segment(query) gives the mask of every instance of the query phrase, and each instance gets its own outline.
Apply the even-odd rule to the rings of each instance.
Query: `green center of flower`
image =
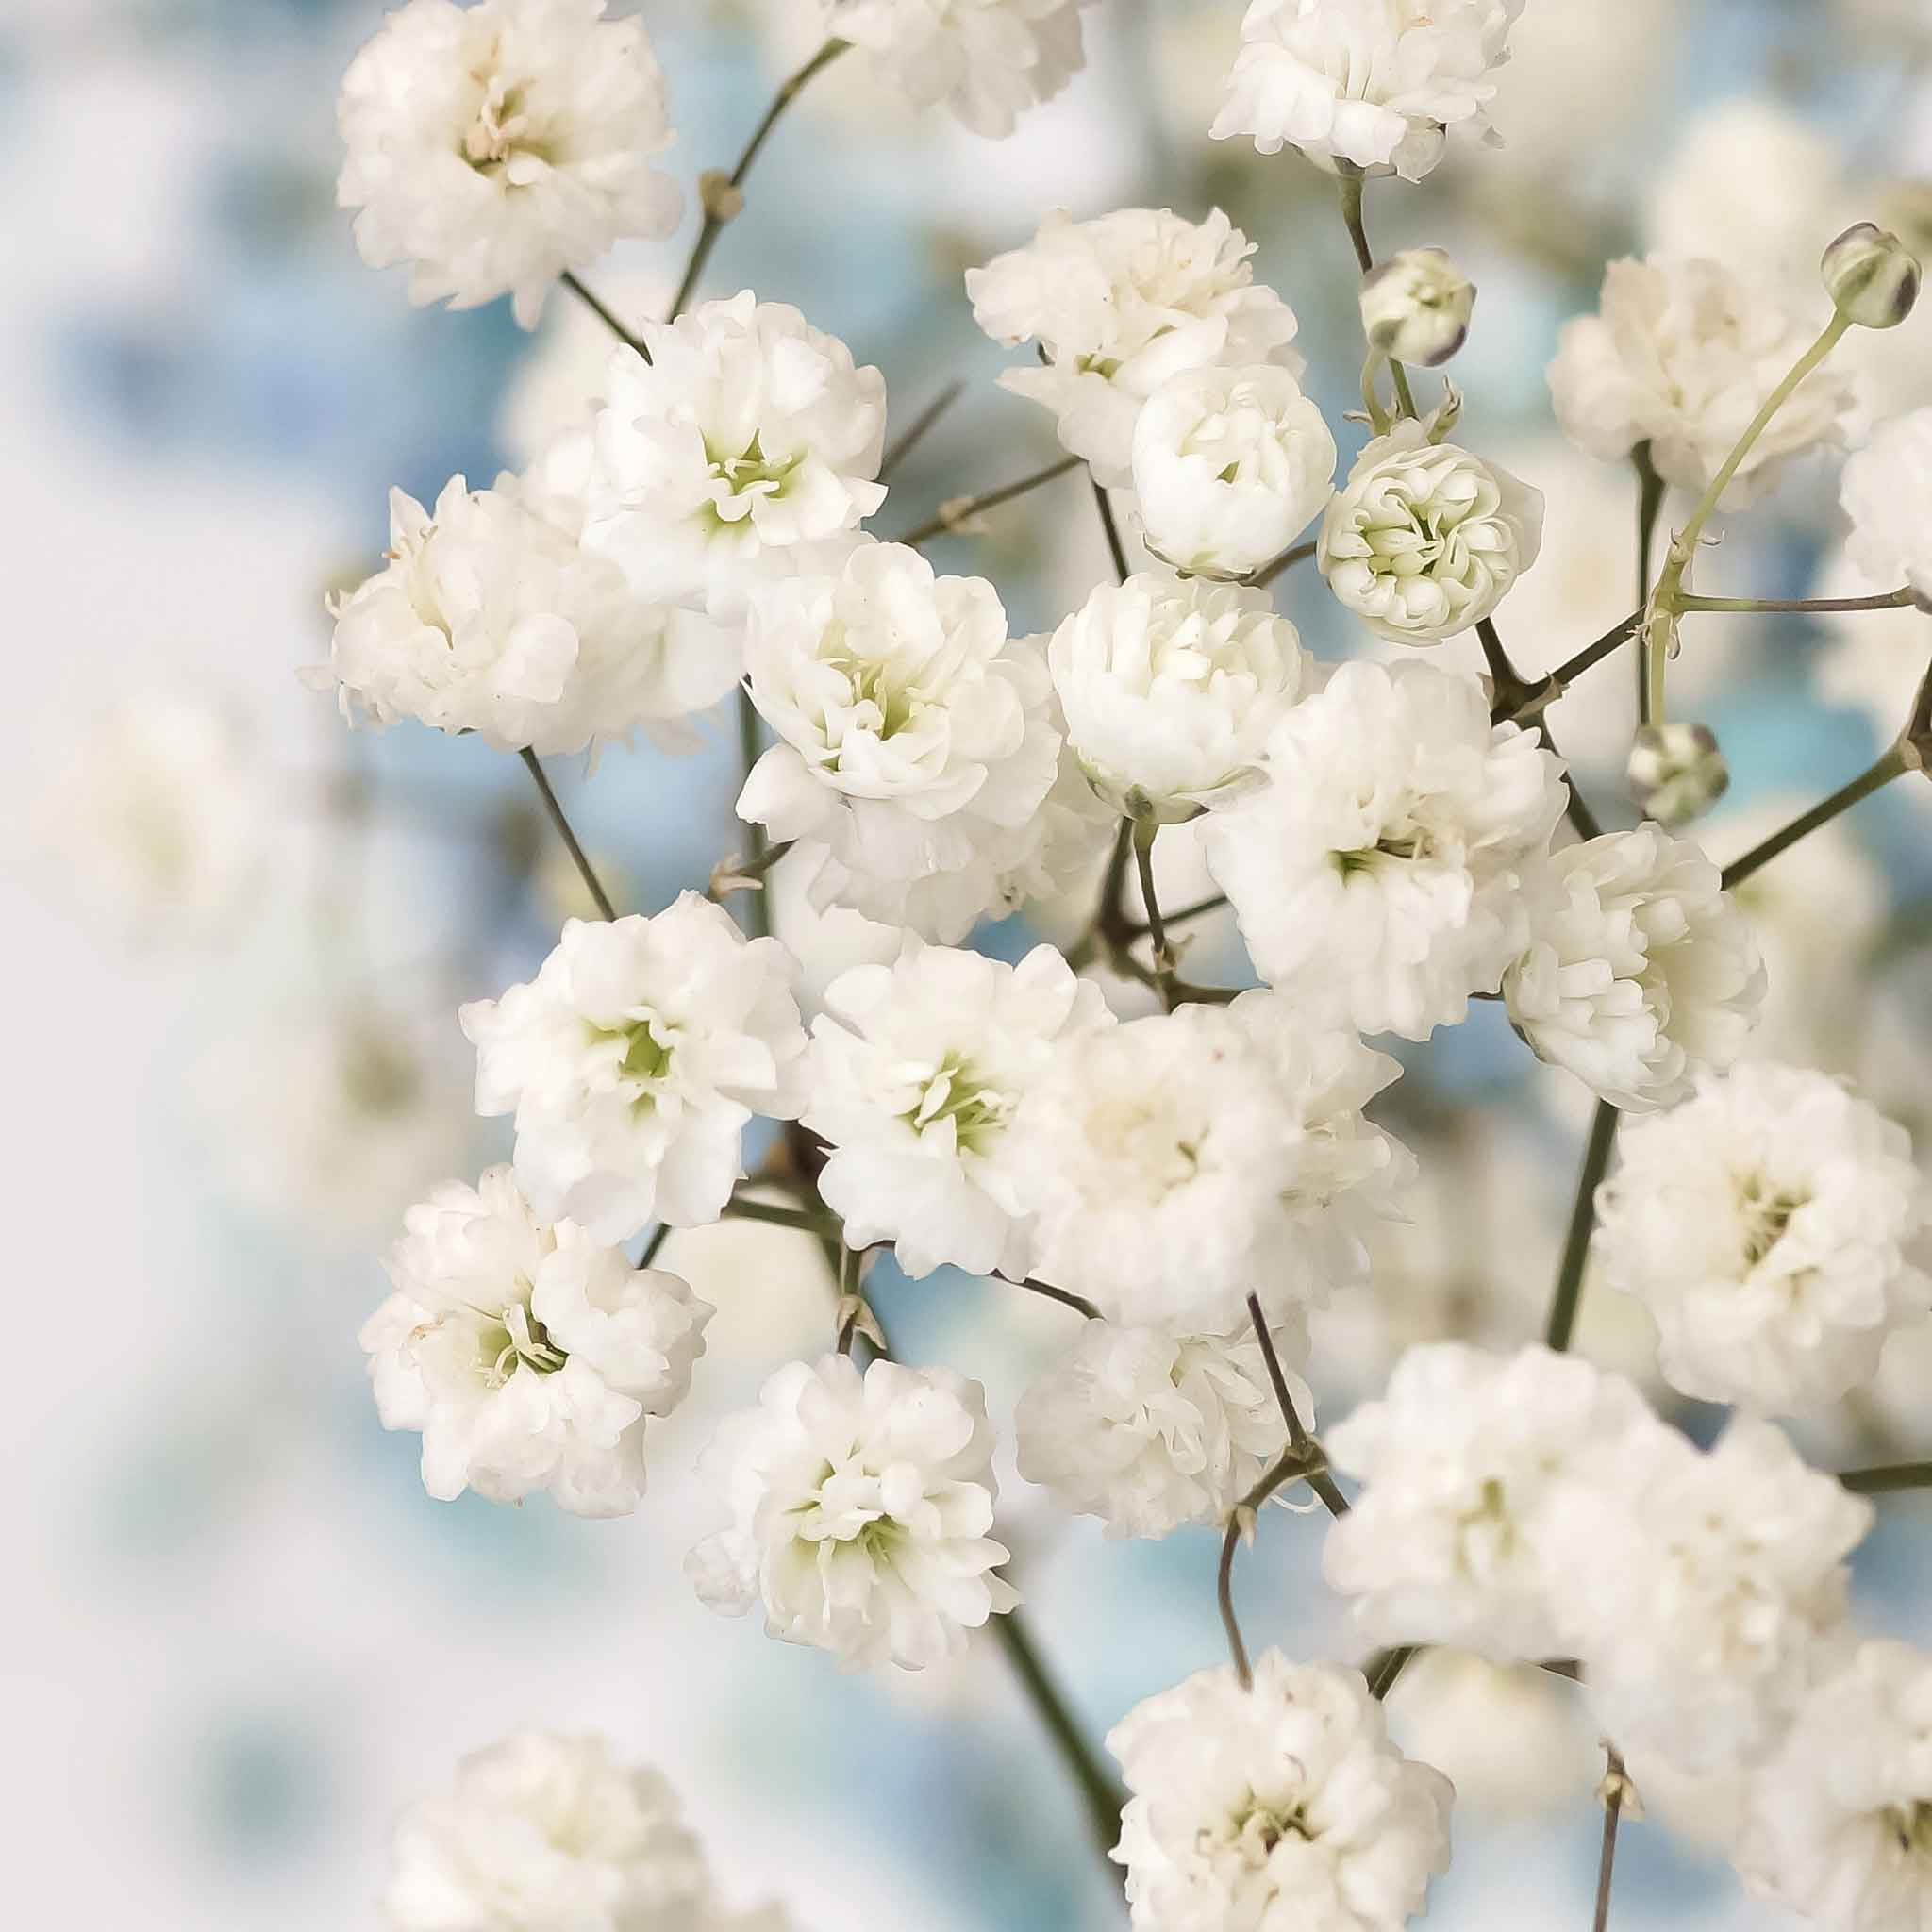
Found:
[[[1012,1097],[986,1084],[962,1057],[949,1055],[943,1059],[920,1094],[917,1104],[903,1116],[919,1132],[946,1120],[952,1123],[957,1145],[963,1151],[984,1154],[1005,1127],[1013,1108]]]
[[[1932,1855],[1932,1804],[1924,1800],[1892,1807],[1886,1814],[1886,1821],[1905,1854],[1920,1856]]]
[[[843,626],[834,626],[828,633],[824,649],[824,660],[841,672],[848,684],[851,708],[870,713],[862,722],[879,741],[891,739],[912,723],[916,707],[915,693],[893,678],[889,666],[875,658],[860,655],[848,646]]]
[[[1331,856],[1336,868],[1345,882],[1358,875],[1374,872],[1379,860],[1385,858],[1411,861],[1427,856],[1428,842],[1424,833],[1416,832],[1403,837],[1385,837],[1373,847],[1335,852]]]
[[[1251,1789],[1242,1803],[1230,1814],[1224,1840],[1253,1867],[1263,1867],[1281,1841],[1291,1837],[1309,1840],[1314,1837],[1302,1805],[1264,1802]]]
[[[1743,1232],[1743,1259],[1746,1270],[1755,1268],[1772,1253],[1787,1231],[1793,1216],[1806,1203],[1803,1197],[1777,1190],[1759,1174],[1740,1178],[1738,1187],[1740,1217]]]
[[[563,1350],[554,1343],[525,1303],[519,1301],[510,1303],[500,1318],[487,1318],[477,1339],[479,1359],[489,1364],[485,1376],[491,1389],[503,1387],[521,1366],[543,1375],[561,1370],[567,1358]],[[519,1282],[518,1286],[527,1291],[528,1283]]]
[[[802,456],[775,460],[768,458],[762,449],[759,433],[754,432],[749,443],[737,455],[720,451],[707,441],[707,455],[711,473],[735,495],[752,494],[779,495],[799,466]]]

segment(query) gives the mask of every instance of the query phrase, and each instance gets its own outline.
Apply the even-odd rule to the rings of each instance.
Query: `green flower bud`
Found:
[[[1728,766],[1711,731],[1705,725],[1680,723],[1662,725],[1643,725],[1637,730],[1625,772],[1631,795],[1647,815],[1665,826],[1680,826],[1707,813],[1729,787]]]
[[[1372,347],[1396,361],[1425,367],[1441,366],[1458,351],[1466,338],[1476,291],[1444,250],[1431,247],[1402,251],[1370,272],[1362,285],[1360,302],[1364,331]]]
[[[1824,283],[1838,311],[1856,325],[1873,329],[1890,329],[1906,320],[1916,304],[1921,279],[1921,264],[1896,236],[1870,223],[1859,223],[1847,230],[1826,248],[1821,264]]]

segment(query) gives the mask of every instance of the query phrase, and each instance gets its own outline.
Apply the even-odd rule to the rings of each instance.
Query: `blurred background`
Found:
[[[514,759],[412,726],[355,736],[295,675],[325,648],[325,593],[375,569],[391,484],[427,500],[453,472],[483,483],[583,409],[607,343],[564,295],[531,337],[507,312],[412,311],[400,276],[362,269],[334,202],[336,84],[381,0],[8,0],[0,15],[0,189],[9,218],[0,319],[0,520],[13,589],[5,924],[16,1291],[66,1310],[21,1362],[0,1425],[20,1484],[0,1646],[18,1923],[142,1928],[373,1928],[394,1813],[449,1780],[455,1757],[522,1723],[600,1728],[676,1780],[738,1903],[782,1895],[807,1932],[1075,1932],[1120,1924],[1074,1801],[993,1647],[936,1674],[858,1678],[702,1609],[678,1567],[712,1517],[690,1470],[712,1425],[782,1358],[824,1345],[833,1296],[809,1239],[741,1224],[673,1239],[664,1257],[719,1307],[691,1401],[653,1437],[653,1493],[637,1518],[609,1524],[424,1496],[414,1438],[379,1430],[356,1343],[399,1211],[430,1184],[508,1153],[498,1124],[475,1122],[455,1006],[529,974],[576,893]],[[1518,661],[1545,669],[1625,615],[1636,599],[1634,477],[1559,441],[1541,375],[1562,319],[1591,307],[1605,259],[1643,248],[1720,254],[1809,311],[1823,242],[1859,217],[1932,243],[1932,0],[1529,0],[1494,115],[1505,147],[1453,152],[1426,187],[1373,189],[1374,242],[1448,245],[1483,291],[1458,378],[1468,440],[1548,492],[1546,554],[1501,613]],[[886,532],[1053,458],[1047,417],[991,386],[1006,357],[973,327],[960,272],[1029,236],[1045,208],[1225,207],[1301,319],[1312,386],[1339,425],[1358,375],[1354,269],[1328,183],[1297,158],[1205,140],[1241,11],[1237,0],[1099,0],[1085,75],[998,144],[909,113],[846,61],[813,85],[779,133],[707,285],[794,303],[886,373],[900,427],[957,377],[972,387],[894,477]],[[1374,1287],[1319,1325],[1309,1380],[1333,1419],[1414,1339],[1457,1334],[1511,1345],[1540,1330],[1587,1108],[1483,1008],[1422,1050],[1382,1115],[1418,1148],[1426,1180],[1415,1224],[1390,1237]],[[1775,989],[1761,1051],[1845,1073],[1932,1148],[1932,785],[1901,783],[1752,881]],[[1602,1755],[1563,1684],[1435,1657],[1391,1701],[1397,1732],[1462,1790],[1438,1924],[1587,1924]],[[1698,618],[1674,679],[1730,754],[1735,789],[1702,834],[1721,860],[1859,770],[1905,719],[1932,631],[1899,611],[1841,620]],[[1135,1701],[1223,1657],[1209,1535],[1108,1545],[1008,1472],[1005,1530],[1047,1661],[1096,1738]],[[735,746],[723,727],[692,757],[620,752],[556,777],[620,898],[656,906],[734,847]],[[641,8],[671,80],[680,175],[728,162],[811,32],[794,0],[659,0]],[[899,1346],[983,1377],[1003,1428],[1031,1363],[1066,1336],[1064,1311],[994,1285],[946,1276],[875,1285]],[[1107,569],[1090,498],[1070,478],[933,553],[997,581],[1018,632],[1050,627]],[[1647,1819],[1623,1837],[1619,1924],[1764,1924],[1707,1847],[1727,1793],[1650,1785]],[[1814,465],[1731,531],[1703,587],[1758,595],[1829,594],[1840,575],[1834,473]],[[1320,1524],[1274,1511],[1237,1577],[1250,1641],[1310,1657],[1353,1654],[1318,1576]],[[1932,1453],[1932,1338],[1901,1337],[1875,1389],[1799,1432],[1824,1467]],[[1932,1636],[1932,1504],[1900,1498],[1857,1557],[1857,1607],[1874,1629]],[[1617,782],[1634,708],[1623,660],[1591,674],[1554,716],[1606,823],[1633,822]],[[1878,414],[1932,402],[1932,325],[1858,340]],[[617,255],[586,277],[625,313],[660,310],[690,237]],[[1605,1290],[1588,1298],[1579,1345],[1657,1386],[1644,1318]],[[1281,603],[1326,657],[1361,645],[1307,572],[1281,580]],[[1003,956],[1081,926],[1073,904],[985,933]],[[838,948],[779,879],[776,919],[812,968]],[[1240,974],[1233,934],[1204,921],[1190,973]],[[1185,837],[1161,841],[1172,902],[1200,888]]]

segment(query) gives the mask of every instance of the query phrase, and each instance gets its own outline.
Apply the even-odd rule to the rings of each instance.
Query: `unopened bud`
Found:
[[[1897,236],[1863,222],[1846,230],[1825,249],[1821,267],[1824,286],[1839,312],[1853,325],[1872,329],[1889,329],[1904,322],[1915,307],[1921,281],[1921,264]]]
[[[1646,814],[1666,826],[1681,825],[1704,815],[1724,795],[1729,785],[1728,767],[1713,734],[1705,724],[1678,724],[1641,726],[1636,733],[1625,772],[1631,794]]]
[[[1402,251],[1371,271],[1362,284],[1360,302],[1364,331],[1371,346],[1396,361],[1431,368],[1445,362],[1458,351],[1466,339],[1476,291],[1443,250],[1427,247]]]

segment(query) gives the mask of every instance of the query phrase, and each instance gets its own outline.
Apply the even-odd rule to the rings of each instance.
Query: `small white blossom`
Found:
[[[1066,722],[1068,741],[1097,792],[1118,811],[1147,808],[1162,820],[1184,820],[1256,779],[1268,736],[1303,690],[1307,665],[1295,626],[1275,613],[1265,592],[1192,578],[1178,580],[1141,574],[1121,584],[1102,583],[1055,632],[1048,648],[1049,667]]]
[[[1406,418],[1364,449],[1343,488],[1330,501],[1319,537],[1318,564],[1333,594],[1378,636],[1398,643],[1429,644],[1468,629],[1493,613],[1516,578],[1535,562],[1541,542],[1543,495],[1506,471],[1450,443],[1432,444],[1421,424]]]
[[[516,1115],[516,1174],[541,1215],[580,1222],[599,1240],[623,1240],[653,1219],[686,1227],[716,1220],[741,1173],[741,1132],[754,1112],[789,1119],[797,1111],[798,1063],[807,1044],[791,988],[794,963],[775,940],[746,941],[724,908],[689,891],[654,918],[634,915],[612,922],[570,921],[533,981],[460,1008],[462,1030],[477,1048],[477,1112]]]
[[[728,1419],[704,1458],[706,1471],[724,1492],[732,1521],[692,1551],[685,1568],[703,1601],[723,1614],[741,1615],[761,1603],[769,1635],[831,1651],[852,1670],[887,1663],[918,1670],[960,1653],[967,1631],[1017,1606],[1018,1594],[993,1570],[1009,1553],[988,1536],[993,1518],[992,1441],[980,1387],[942,1368],[915,1369],[879,1358],[862,1374],[847,1356],[827,1356],[815,1362],[790,1362],[767,1380],[758,1407]]]
[[[1503,1661],[1561,1656],[1572,1633],[1574,1587],[1565,1565],[1572,1546],[1589,1547],[1591,1524],[1619,1520],[1615,1490],[1660,1427],[1632,1385],[1576,1357],[1535,1346],[1503,1358],[1457,1342],[1413,1346],[1399,1360],[1383,1399],[1364,1405],[1324,1436],[1331,1465],[1366,1484],[1348,1515],[1329,1528],[1323,1569],[1329,1585],[1352,1599],[1357,1631],[1370,1643],[1449,1643]]]
[[[1766,978],[1751,924],[1722,886],[1720,872],[1695,844],[1646,824],[1629,832],[1609,834],[1555,852],[1525,884],[1531,940],[1504,979],[1503,991],[1510,1017],[1541,1058],[1567,1068],[1601,1097],[1624,1109],[1646,1110],[1668,1106],[1687,1095],[1699,1070],[1725,1071],[1737,1058],[1763,1005]]]
[[[877,368],[858,368],[843,342],[810,326],[795,308],[758,301],[748,290],[730,299],[702,304],[671,324],[644,323],[640,331],[652,360],[624,346],[613,352],[595,430],[596,461],[588,492],[585,543],[620,563],[639,594],[660,602],[704,602],[722,622],[741,616],[744,592],[755,583],[791,572],[815,545],[848,535],[885,500],[878,475],[886,419],[885,386]]]
[[[1047,213],[1033,242],[966,273],[966,286],[978,325],[990,336],[1011,346],[1037,338],[1045,366],[1006,370],[1000,385],[1054,411],[1062,445],[1086,459],[1104,487],[1124,487],[1130,480],[1134,428],[1145,401],[1174,375],[1200,369],[1273,363],[1298,376],[1305,359],[1286,346],[1296,334],[1296,317],[1276,293],[1253,280],[1253,245],[1218,208],[1197,225],[1169,210],[1130,208],[1078,224],[1062,208]]]
[[[424,1487],[438,1500],[452,1500],[467,1487],[494,1502],[514,1502],[542,1488],[573,1514],[610,1517],[634,1510],[644,1490],[644,1416],[668,1414],[686,1392],[711,1310],[675,1274],[636,1268],[620,1249],[600,1245],[572,1223],[541,1223],[507,1165],[487,1170],[476,1188],[450,1181],[411,1209],[386,1264],[395,1291],[365,1324],[361,1336],[384,1427],[421,1431]]]
[[[410,301],[469,308],[511,293],[519,324],[535,326],[550,286],[563,270],[593,260],[622,238],[668,235],[682,210],[680,191],[650,162],[672,143],[663,77],[640,20],[604,20],[604,0],[485,0],[467,8],[442,0],[409,0],[360,51],[345,74],[337,116],[347,152],[338,187],[339,205],[358,209],[354,233],[363,259],[377,268],[411,262]]]
[[[1734,1861],[1751,1890],[1836,1932],[1921,1932],[1932,1916],[1932,1657],[1901,1642],[1863,1643],[1844,1670],[1813,1690],[1777,1757],[1756,1780]]]
[[[1613,261],[1607,272],[1598,313],[1566,323],[1548,377],[1558,421],[1571,441],[1600,460],[1619,460],[1645,441],[1659,475],[1681,488],[1700,492],[1710,483],[1762,405],[1813,341],[1816,330],[1788,315],[1774,296],[1710,259]],[[1807,375],[1754,444],[1723,499],[1724,508],[1740,508],[1772,487],[1786,460],[1847,441],[1858,415],[1852,380],[1829,361]]]
[[[1021,1475],[1050,1490],[1065,1509],[1100,1517],[1109,1537],[1162,1537],[1184,1524],[1218,1525],[1284,1452],[1289,1434],[1255,1335],[1187,1336],[1095,1321],[1027,1387],[1015,1414]],[[1299,1361],[1307,1352],[1306,1331],[1298,1324],[1274,1331],[1278,1357]],[[1314,1428],[1313,1397],[1301,1376],[1283,1369],[1303,1425]]]
[[[1851,559],[1875,588],[1890,590],[1908,585],[1922,608],[1932,610],[1932,408],[1919,409],[1883,425],[1866,446],[1848,460],[1842,473],[1840,500],[1853,527],[1847,547]]]
[[[1287,369],[1265,364],[1191,371],[1173,377],[1153,393],[1140,413],[1132,441],[1132,476],[1148,549],[1179,571],[1218,577],[1239,577],[1256,572],[1288,547],[1330,499],[1338,448],[1320,410]]]
[[[1434,665],[1350,663],[1285,715],[1269,742],[1267,785],[1207,822],[1206,849],[1213,876],[1228,894],[1257,970],[1270,984],[1317,1011],[1368,1032],[1393,1031],[1416,1040],[1464,1018],[1470,993],[1493,992],[1528,937],[1520,902],[1523,876],[1545,846],[1565,802],[1559,763],[1514,724],[1492,725],[1478,680]]]
[[[1423,1909],[1429,1880],[1449,1864],[1448,1814],[1455,1791],[1441,1773],[1404,1757],[1387,1738],[1383,1710],[1357,1672],[1322,1664],[1293,1665],[1273,1648],[1255,1658],[1253,1689],[1244,1688],[1230,1664],[1205,1670],[1134,1707],[1107,1738],[1130,1792],[1114,1857],[1127,1868],[1126,1890],[1136,1932],[1393,1932]]]
[[[1016,1113],[1012,1159],[1039,1218],[1035,1273],[1088,1298],[1110,1320],[1195,1334],[1229,1331],[1244,1319],[1246,1296],[1259,1291],[1273,1309],[1321,1302],[1329,1287],[1357,1276],[1364,1262],[1359,1231],[1410,1177],[1413,1163],[1401,1144],[1363,1120],[1360,1108],[1398,1074],[1396,1063],[1346,1033],[1315,1027],[1289,1002],[1257,991],[1223,1008],[1191,1005],[1070,1041]]]
[[[1487,107],[1496,92],[1491,73],[1506,59],[1507,36],[1524,0],[1252,0],[1241,26],[1241,46],[1227,80],[1224,102],[1209,132],[1214,139],[1249,135],[1264,155],[1290,143],[1330,173],[1342,161],[1366,171],[1421,180],[1443,155],[1445,128],[1459,125],[1488,135]]]
[[[887,80],[922,109],[944,102],[970,130],[991,138],[1011,135],[1019,112],[1057,96],[1085,62],[1078,9],[1092,0],[816,0],[825,39],[841,39],[866,51]]]
[[[899,1267],[915,1278],[947,1263],[972,1274],[1025,1277],[1031,1255],[1026,1221],[1012,1210],[1020,1191],[1008,1168],[1008,1129],[1016,1108],[1046,1066],[1057,1042],[1112,1024],[1097,987],[1078,979],[1054,947],[1038,946],[1016,967],[972,953],[924,944],[909,935],[894,965],[859,965],[834,981],[825,993],[826,1012],[815,1021],[805,1074],[810,1099],[801,1120],[833,1150],[819,1179],[824,1199],[844,1222],[846,1241],[856,1249],[892,1240]]]
[[[1779,1413],[1799,1412],[1840,1398],[1872,1377],[1890,1332],[1932,1309],[1932,1285],[1905,1257],[1932,1208],[1907,1133],[1824,1074],[1748,1061],[1724,1078],[1701,1078],[1694,1097],[1661,1114],[1630,1122],[1620,1140],[1618,1171],[1599,1191],[1596,1257],[1607,1284],[1641,1298],[1659,1324],[1660,1367],[1673,1386],[1692,1396]]]
[[[1454,358],[1466,340],[1476,291],[1452,258],[1439,247],[1403,249],[1365,275],[1358,301],[1365,337],[1371,347],[1398,362],[1437,368]]]

